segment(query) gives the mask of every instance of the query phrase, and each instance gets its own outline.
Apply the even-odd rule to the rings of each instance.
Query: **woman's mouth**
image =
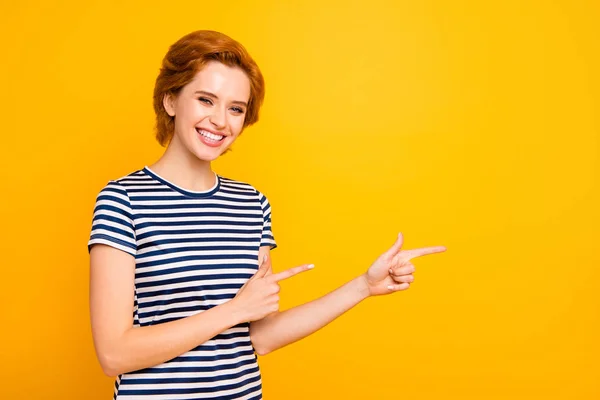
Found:
[[[196,130],[200,136],[200,140],[206,145],[212,147],[217,147],[221,145],[221,143],[225,137],[224,135],[220,135],[212,133],[202,129],[196,128]]]

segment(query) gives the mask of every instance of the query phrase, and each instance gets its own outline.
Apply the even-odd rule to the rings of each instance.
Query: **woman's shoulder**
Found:
[[[141,168],[123,175],[112,178],[109,178],[105,186],[118,186],[124,189],[130,186],[138,185],[144,182],[152,179],[145,173],[143,168]]]
[[[99,192],[102,193],[108,191],[120,191],[127,194],[127,188],[143,182],[144,179],[147,179],[144,174],[143,169],[139,169],[126,174],[119,177],[113,178],[108,178],[108,181],[105,181],[104,185]]]
[[[261,192],[257,189],[250,183],[231,178],[225,177],[219,174],[220,183],[222,188],[226,190],[238,191],[243,192],[249,192],[261,195]]]
[[[121,185],[126,186],[138,183],[144,180],[148,180],[150,177],[145,173],[143,168],[136,170],[129,173],[113,179],[109,182],[114,182]]]

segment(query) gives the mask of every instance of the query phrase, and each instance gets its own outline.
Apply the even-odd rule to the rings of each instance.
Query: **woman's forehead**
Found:
[[[222,96],[237,97],[233,100],[247,101],[250,95],[250,80],[244,71],[238,67],[231,67],[215,61],[206,64],[201,70],[197,72],[193,80],[188,85],[192,91],[201,90],[208,91],[215,94],[220,97]]]

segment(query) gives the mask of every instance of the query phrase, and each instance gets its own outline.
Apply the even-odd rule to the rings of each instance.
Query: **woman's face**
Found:
[[[185,148],[199,159],[207,161],[215,160],[220,155],[230,146],[242,131],[250,94],[250,81],[244,71],[236,67],[229,67],[219,62],[213,61],[205,65],[203,69],[196,74],[195,78],[180,90],[179,94],[175,97],[166,96],[164,100],[165,109],[170,116],[174,116],[175,130],[171,145],[175,144],[179,147]]]

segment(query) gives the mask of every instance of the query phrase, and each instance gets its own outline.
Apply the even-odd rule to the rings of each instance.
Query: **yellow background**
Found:
[[[243,43],[259,63],[267,81],[267,95],[260,122],[243,133],[233,150],[214,165],[220,174],[252,183],[270,198],[278,248],[273,254],[276,270],[312,261],[317,269],[283,283],[283,309],[317,297],[365,271],[372,260],[392,243],[398,230],[405,234],[405,248],[446,245],[447,253],[416,259],[416,281],[408,292],[368,300],[309,338],[261,358],[265,399],[600,399],[600,298],[599,71],[600,6],[594,1],[317,1],[212,1],[131,2],[111,1],[3,2],[0,8],[2,146],[1,163],[2,278],[0,282],[2,399],[110,399],[114,380],[103,375],[93,351],[88,310],[88,256],[86,247],[95,197],[105,183],[155,161],[163,151],[153,138],[152,88],[161,60],[171,42],[195,29],[218,29]]]

